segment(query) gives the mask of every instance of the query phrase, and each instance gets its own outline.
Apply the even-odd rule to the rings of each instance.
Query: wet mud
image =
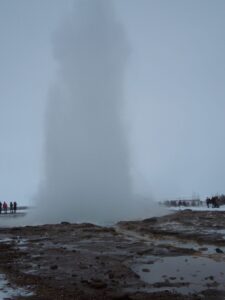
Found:
[[[225,299],[225,212],[195,212],[188,210],[157,218],[152,218],[139,221],[120,222],[112,227],[103,227],[87,223],[81,224],[72,224],[65,222],[61,224],[7,228],[0,228],[0,272],[7,281],[5,290],[10,289],[14,291],[7,294],[7,299],[33,300],[68,299],[173,299],[210,299]]]

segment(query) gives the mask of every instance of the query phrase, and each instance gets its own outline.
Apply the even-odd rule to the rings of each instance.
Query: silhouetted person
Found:
[[[3,207],[4,213],[6,213],[7,215],[8,206],[6,202],[4,200]]]
[[[214,196],[213,198],[212,196],[212,204],[213,208],[219,208],[219,201],[218,196]]]
[[[14,203],[10,202],[10,213],[13,213],[13,204]]]
[[[13,205],[13,212],[16,213],[17,209],[17,202],[14,202]]]
[[[0,202],[0,215],[2,212],[2,202]]]
[[[210,199],[208,198],[207,197],[206,202],[207,208],[209,208],[210,203]]]

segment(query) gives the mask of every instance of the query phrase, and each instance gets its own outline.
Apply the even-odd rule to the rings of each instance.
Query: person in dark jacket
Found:
[[[10,202],[10,213],[13,213],[13,204],[14,203]]]
[[[17,202],[14,202],[13,205],[13,212],[16,213],[17,209]]]

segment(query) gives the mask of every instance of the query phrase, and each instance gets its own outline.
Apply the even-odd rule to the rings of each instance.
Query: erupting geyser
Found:
[[[51,90],[47,109],[46,120],[45,177],[43,181],[39,195],[39,202],[42,212],[48,220],[60,220],[64,219],[98,221],[108,221],[118,219],[128,215],[131,197],[131,191],[127,143],[122,120],[124,78],[128,52],[128,46],[123,29],[117,21],[111,0],[82,0],[78,1],[73,13],[55,37],[54,44],[54,52],[59,68],[58,80]]]

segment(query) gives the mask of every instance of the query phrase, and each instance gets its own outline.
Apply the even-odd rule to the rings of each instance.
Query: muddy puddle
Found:
[[[133,271],[140,276],[141,280],[150,285],[151,291],[156,290],[169,290],[178,292],[184,294],[196,293],[208,289],[225,289],[225,262],[220,260],[216,261],[207,257],[195,256],[190,256],[168,257],[161,258],[153,256],[146,256],[132,266]]]

